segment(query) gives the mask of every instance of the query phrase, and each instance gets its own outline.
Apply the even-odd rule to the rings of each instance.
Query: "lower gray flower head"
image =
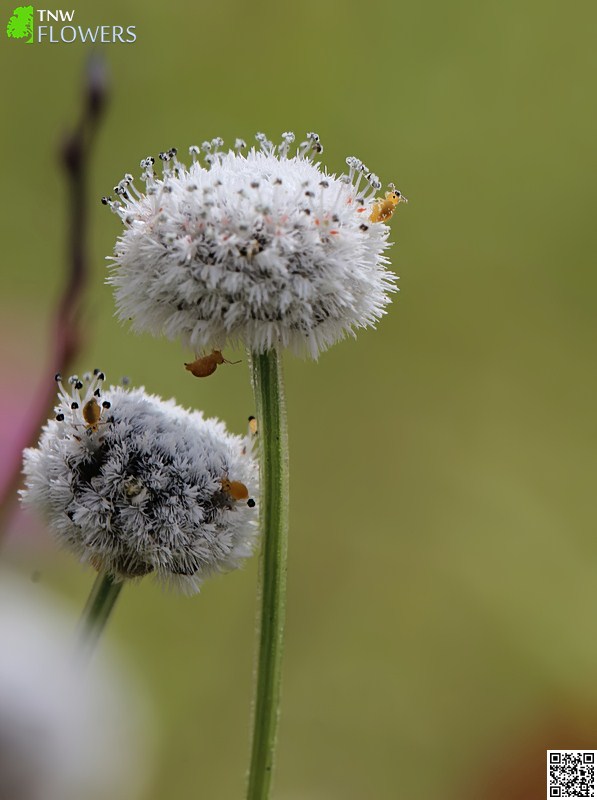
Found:
[[[295,136],[286,132],[277,148],[262,134],[256,135],[261,149],[243,153],[247,144],[238,139],[234,149],[223,153],[221,138],[190,149],[193,164],[188,168],[178,160],[176,148],[160,154],[164,173],[158,178],[152,157],[141,160],[143,191],[138,190],[130,173],[114,188],[118,199],[102,198],[121,218],[126,228],[116,244],[110,278],[121,319],[131,319],[134,329],[181,339],[190,349],[221,348],[227,343],[241,344],[258,353],[278,346],[314,356],[358,328],[373,326],[384,313],[397,277],[387,269],[388,220],[402,196],[393,188],[381,199],[375,199],[382,182],[356,158],[347,158],[348,175],[329,175],[313,158],[323,151],[318,135],[310,132],[291,158],[288,153]]]
[[[235,568],[252,553],[257,531],[255,500],[258,489],[258,470],[251,453],[251,440],[229,434],[223,424],[143,391],[114,387],[103,390],[104,374],[96,370],[94,376],[70,378],[71,391],[66,391],[58,375],[59,399],[55,417],[44,427],[38,447],[24,451],[26,485],[21,498],[28,505],[42,511],[56,537],[83,561],[120,579],[140,577],[150,573],[193,592],[209,574]]]

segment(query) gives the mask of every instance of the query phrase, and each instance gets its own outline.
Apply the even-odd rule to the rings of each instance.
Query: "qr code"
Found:
[[[547,798],[586,798],[595,797],[595,760],[597,751],[593,750],[558,751],[550,749],[547,753]]]

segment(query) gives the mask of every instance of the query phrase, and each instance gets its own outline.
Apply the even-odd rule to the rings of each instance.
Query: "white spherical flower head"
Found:
[[[388,220],[402,195],[392,187],[382,199],[375,199],[382,183],[357,158],[347,158],[348,175],[329,175],[313,158],[323,150],[316,133],[310,133],[291,158],[288,154],[295,135],[286,132],[278,148],[258,133],[259,147],[244,154],[245,143],[238,139],[234,149],[221,152],[221,138],[190,149],[192,164],[188,168],[178,160],[176,149],[161,154],[163,177],[156,176],[153,157],[141,160],[143,192],[139,192],[130,173],[115,187],[118,199],[102,198],[121,218],[126,228],[116,244],[109,284],[114,285],[119,317],[132,320],[134,329],[181,339],[190,349],[221,348],[228,342],[241,344],[258,353],[283,346],[315,357],[331,344],[362,327],[373,326],[384,313],[397,277],[387,269]]]
[[[258,470],[251,453],[251,439],[230,435],[223,423],[146,393],[143,389],[129,390],[122,387],[103,388],[104,374],[96,370],[94,375],[70,378],[71,391],[66,391],[58,375],[59,399],[55,417],[44,427],[38,447],[24,451],[26,486],[21,495],[26,504],[42,511],[56,537],[84,561],[120,579],[140,577],[150,573],[193,592],[209,574],[236,568],[252,551],[257,531],[255,499],[258,488]]]
[[[0,799],[5,800],[128,800],[146,795],[147,779],[151,776],[148,725],[151,721],[144,709],[136,680],[122,671],[122,664],[101,653],[83,675],[73,654],[73,633],[77,620],[49,594],[3,571],[0,575],[0,771]]]

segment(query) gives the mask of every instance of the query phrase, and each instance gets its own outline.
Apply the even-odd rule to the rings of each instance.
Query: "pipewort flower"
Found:
[[[145,392],[144,388],[129,390],[123,387],[103,388],[105,375],[97,369],[94,375],[69,378],[70,392],[64,387],[61,377],[56,375],[59,391],[55,417],[45,425],[38,446],[24,451],[26,486],[21,495],[25,504],[41,511],[58,540],[81,559],[118,581],[154,573],[157,578],[193,593],[208,575],[238,567],[252,552],[256,536],[255,499],[258,488],[257,467],[251,455],[251,440],[229,434],[222,423]]]
[[[189,349],[222,348],[226,343],[241,344],[256,354],[284,346],[316,358],[320,352],[357,329],[376,325],[395,290],[396,276],[387,269],[388,221],[394,206],[390,203],[385,213],[376,197],[382,183],[359,159],[348,157],[349,174],[331,176],[315,159],[324,149],[314,132],[289,156],[295,134],[286,132],[277,147],[262,134],[256,136],[259,146],[245,153],[247,143],[237,138],[234,148],[223,152],[220,138],[190,148],[192,163],[188,168],[179,160],[176,148],[160,153],[162,176],[157,176],[153,157],[141,160],[143,191],[138,190],[130,173],[114,188],[118,199],[102,198],[121,219],[126,228],[117,241],[108,282],[113,285],[120,319],[131,319],[134,330],[180,339]],[[395,204],[405,199],[394,189]]]
[[[294,134],[287,132],[277,147],[263,134],[255,135],[259,146],[246,152],[246,143],[238,138],[233,149],[224,152],[221,138],[189,148],[192,163],[189,168],[179,161],[176,148],[160,154],[162,174],[158,176],[152,156],[141,160],[143,190],[139,191],[130,173],[114,187],[117,198],[105,197],[101,201],[120,217],[125,227],[116,244],[108,282],[113,285],[120,319],[130,319],[134,330],[180,339],[186,347],[209,352],[187,366],[197,378],[212,374],[225,344],[241,344],[249,350],[260,437],[262,497],[261,606],[251,762],[247,794],[248,800],[267,800],[271,788],[278,724],[285,611],[288,525],[288,443],[280,350],[286,348],[315,358],[334,343],[362,328],[374,327],[385,312],[398,278],[388,269],[389,221],[399,203],[406,200],[392,183],[383,197],[377,197],[382,182],[357,158],[347,157],[348,174],[330,175],[316,159],[323,150],[318,134],[310,133],[291,156]],[[206,358],[213,360],[214,369],[206,369]]]

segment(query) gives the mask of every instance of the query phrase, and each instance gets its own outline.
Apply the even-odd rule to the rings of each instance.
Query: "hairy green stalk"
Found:
[[[105,627],[123,586],[123,582],[114,582],[113,578],[107,574],[100,572],[95,581],[88,600],[82,614],[79,629],[79,646],[78,651],[81,658],[85,661],[89,660]]]
[[[281,361],[277,351],[271,350],[265,353],[251,356],[252,375],[257,411],[261,475],[260,517],[262,534],[260,573],[261,580],[259,638],[254,708],[252,750],[247,795],[247,800],[265,800],[269,798],[275,755],[279,712],[286,599],[287,546],[288,534],[288,444]]]

